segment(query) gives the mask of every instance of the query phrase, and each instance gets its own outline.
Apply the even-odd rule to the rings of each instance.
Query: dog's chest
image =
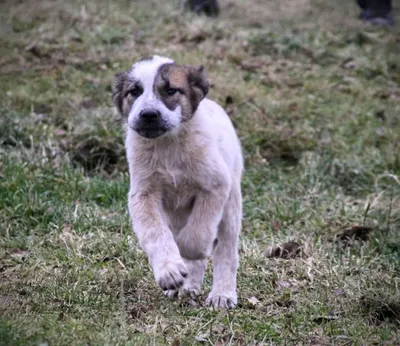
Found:
[[[154,156],[153,166],[155,171],[162,181],[162,184],[171,188],[178,190],[184,189],[192,179],[193,173],[193,163],[191,159],[184,150],[179,151],[178,149],[173,150],[167,147],[166,149],[158,148]]]
[[[186,146],[170,146],[166,145],[157,147],[152,156],[152,169],[156,174],[158,185],[162,192],[163,207],[172,212],[190,207],[193,203],[194,198],[198,193],[201,187],[197,178],[199,169],[198,160],[198,155],[194,155],[191,151],[186,150]]]
[[[159,176],[161,177],[162,189],[162,194],[163,204],[165,208],[171,210],[171,211],[189,207],[193,203],[194,197],[198,190],[197,184],[191,179],[190,172],[186,169],[182,169],[178,167],[165,167],[158,170]]]
[[[181,187],[187,185],[188,181],[187,171],[186,173],[184,169],[183,169],[179,167],[172,166],[160,165],[157,170],[157,172],[160,176],[163,182],[163,185],[167,185],[171,187],[177,188],[183,188]]]

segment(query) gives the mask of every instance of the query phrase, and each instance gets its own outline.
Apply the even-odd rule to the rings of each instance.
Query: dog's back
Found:
[[[243,161],[240,142],[232,123],[229,117],[222,107],[214,101],[207,98],[205,98],[199,105],[197,110],[193,119],[194,124],[193,124],[196,129],[201,129],[202,134],[207,136],[214,144],[216,149],[219,150],[221,156],[230,169],[233,171],[235,178],[240,179],[243,168]]]

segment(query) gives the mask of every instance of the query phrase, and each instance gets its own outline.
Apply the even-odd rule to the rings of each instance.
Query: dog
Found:
[[[157,283],[169,297],[200,294],[208,259],[212,255],[213,271],[213,286],[204,304],[217,308],[233,308],[237,303],[236,281],[238,265],[238,240],[241,227],[242,211],[241,179],[243,168],[243,160],[240,142],[228,116],[220,106],[206,97],[209,87],[204,68],[177,64],[170,58],[156,56],[138,61],[129,71],[116,74],[113,90],[113,102],[126,124],[126,153],[129,166],[130,184],[128,207],[131,221],[141,247],[147,255]]]

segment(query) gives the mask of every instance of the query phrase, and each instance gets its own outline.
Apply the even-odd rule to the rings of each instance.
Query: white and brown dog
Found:
[[[147,255],[157,282],[168,296],[199,294],[203,280],[208,258],[212,255],[213,267],[213,286],[205,304],[219,308],[233,308],[237,303],[236,280],[238,264],[238,240],[241,226],[242,210],[242,201],[240,184],[243,165],[240,143],[229,117],[219,105],[205,97],[209,86],[202,67],[176,65],[170,58],[155,56],[135,63],[130,71],[117,74],[113,90],[113,102],[127,123],[126,149],[130,175],[129,210],[133,226],[141,246]]]

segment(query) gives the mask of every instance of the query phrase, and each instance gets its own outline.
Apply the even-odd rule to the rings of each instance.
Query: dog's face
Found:
[[[180,126],[180,124],[191,119],[199,104],[208,92],[208,85],[203,67],[176,65],[172,59],[157,56],[142,60],[133,65],[130,71],[117,74],[113,89],[113,101],[122,116],[127,122],[129,127],[142,136],[148,138],[156,138]]]

